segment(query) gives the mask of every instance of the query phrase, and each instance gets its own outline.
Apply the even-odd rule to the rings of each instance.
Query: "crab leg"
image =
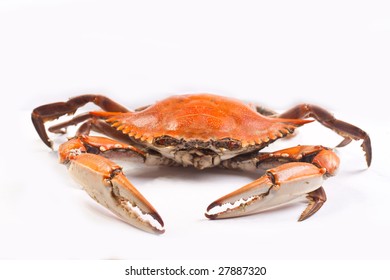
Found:
[[[322,186],[319,188],[307,194],[308,204],[307,208],[303,211],[298,221],[302,221],[308,218],[318,211],[326,201],[326,194]]]
[[[320,167],[326,167],[328,175],[334,175],[336,172],[340,162],[336,154],[330,149],[319,145],[315,146],[305,145],[299,145],[294,147],[267,153],[260,153],[246,157],[239,157],[226,160],[222,162],[222,166],[229,169],[238,169],[248,171],[260,170],[265,172],[270,168],[276,167],[288,162],[308,162],[313,163]]]
[[[100,118],[110,117],[118,113],[106,112],[90,112],[78,115],[69,120],[52,126],[47,129],[53,133],[65,133],[66,127],[79,124],[79,123],[83,122],[78,129],[75,136],[85,135],[89,135],[92,130],[105,135],[124,142],[129,142],[130,140],[128,136],[117,130],[112,128],[107,122]]]
[[[361,147],[362,147],[365,154],[367,165],[370,166],[372,159],[372,153],[370,137],[366,132],[359,128],[353,125],[337,119],[328,111],[318,106],[309,104],[302,104],[294,107],[286,112],[281,114],[276,117],[282,118],[286,118],[301,119],[311,117],[315,119],[323,125],[329,128],[345,138],[337,147],[342,147],[348,144],[353,140],[363,140]]]
[[[141,151],[129,145],[109,139],[98,137],[81,136],[72,139],[60,146],[59,151],[61,163],[66,164],[71,175],[84,189],[93,199],[111,211],[127,223],[148,232],[160,234],[164,232],[164,223],[160,216],[154,208],[132,184],[128,180],[122,172],[122,168],[110,160],[99,154],[113,151],[119,149],[132,153],[136,157],[144,158],[145,154]],[[94,153],[87,153],[89,151]]]
[[[57,119],[64,115],[71,115],[75,113],[77,109],[81,107],[90,102],[94,103],[101,108],[106,111],[113,112],[129,112],[126,108],[110,99],[104,96],[91,94],[89,95],[83,95],[75,97],[70,99],[66,102],[59,102],[43,105],[38,107],[34,109],[31,116],[34,126],[40,137],[45,144],[51,148],[52,146],[52,142],[49,138],[45,129],[44,122],[51,121]],[[86,119],[88,115],[83,115],[76,121],[80,122]]]
[[[298,221],[303,221],[311,216],[319,210],[326,200],[326,196],[322,186],[323,180],[328,176],[334,175],[337,169],[339,162],[337,155],[332,151],[320,146],[299,146],[292,148],[283,150],[273,153],[260,155],[256,164],[260,169],[263,162],[272,160],[273,167],[268,169],[262,177],[231,193],[224,196],[210,204],[207,209],[206,217],[212,219],[229,218],[253,214],[270,209],[305,198],[307,199],[308,205],[301,215]],[[312,163],[298,161],[302,160],[308,160],[310,157]],[[281,159],[292,162],[281,163]]]

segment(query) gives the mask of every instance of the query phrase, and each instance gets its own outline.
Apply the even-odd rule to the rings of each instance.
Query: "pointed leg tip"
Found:
[[[365,152],[365,156],[368,169],[371,165],[372,161],[372,156],[371,147],[368,148],[370,149],[366,149],[364,146],[363,149]]]
[[[368,169],[371,165],[371,156],[370,158],[366,158],[367,165]]]
[[[366,163],[367,161],[367,166],[370,167],[372,159],[372,154],[371,141],[369,136],[367,135],[366,135],[363,140],[363,143],[361,145],[362,148],[365,153]]]
[[[297,221],[297,222],[301,222],[305,220],[311,216],[305,216],[302,214]]]
[[[316,213],[319,209],[320,207],[321,209],[322,203],[321,205],[317,204],[315,207],[313,204],[309,204],[303,213],[302,213],[297,221],[298,222],[302,222],[306,220]]]
[[[326,201],[327,200],[325,191],[324,190],[322,186],[314,191],[311,192],[307,194],[308,204],[306,208],[302,213],[297,222],[301,222],[307,219],[316,213],[323,205]]]
[[[317,204],[314,209],[306,209],[310,212],[306,213],[302,213],[298,220],[298,222],[301,222],[306,220],[315,214],[321,207],[323,203],[321,204]]]
[[[46,137],[42,135],[39,134],[40,137],[43,143],[51,149],[53,149],[54,144],[52,140],[48,137]]]
[[[49,139],[44,143],[49,147],[49,148],[53,150],[53,141]]]
[[[343,147],[349,144],[352,140],[351,138],[345,137],[344,140],[339,143],[336,147]]]

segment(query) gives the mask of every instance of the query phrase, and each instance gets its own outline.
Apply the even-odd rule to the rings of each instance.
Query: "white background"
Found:
[[[390,6],[387,1],[260,1],[29,1],[0,1],[0,83],[2,128],[0,166],[0,259],[181,259],[390,259],[389,150],[385,144],[390,136],[387,95],[390,89]],[[30,112],[34,107],[50,102],[63,101],[72,96],[87,93],[104,94],[132,109],[172,95],[198,92],[208,92],[234,97],[268,106],[281,112],[300,102],[316,103],[334,112],[337,117],[359,126],[370,134],[374,153],[372,167],[366,170],[363,153],[357,142],[338,150],[342,162],[339,175],[324,182],[329,200],[316,215],[302,223],[295,222],[306,205],[297,204],[249,217],[209,222],[203,215],[207,205],[219,197],[255,179],[259,175],[219,170],[196,171],[192,169],[147,167],[132,165],[126,168],[128,177],[158,210],[166,225],[166,234],[159,236],[145,233],[121,222],[87,196],[68,176],[66,168],[58,164],[57,156],[40,141],[30,121]],[[303,128],[293,140],[276,143],[269,149],[277,149],[297,144],[320,144],[333,147],[342,139],[322,126],[311,124]]]

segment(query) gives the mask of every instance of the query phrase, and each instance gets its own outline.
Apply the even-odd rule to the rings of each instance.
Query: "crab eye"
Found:
[[[165,146],[163,147],[171,146],[175,146],[179,144],[179,140],[169,136],[165,135],[164,136],[158,137],[154,140],[154,144],[158,146]]]
[[[224,139],[219,140],[215,142],[215,146],[218,148],[222,148],[226,149],[231,150],[231,151],[236,150],[241,148],[241,142],[237,140],[228,138],[224,138]]]

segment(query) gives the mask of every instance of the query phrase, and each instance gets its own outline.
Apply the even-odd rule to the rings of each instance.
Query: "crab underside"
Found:
[[[366,132],[353,125],[334,118],[332,114],[317,106],[308,104],[299,105],[281,114],[261,107],[252,107],[234,99],[208,94],[172,96],[155,104],[131,111],[108,98],[100,95],[83,95],[72,98],[65,102],[52,103],[38,107],[32,111],[32,121],[41,139],[47,146],[52,147],[52,142],[47,135],[45,123],[56,119],[64,115],[72,115],[81,107],[90,102],[95,104],[103,110],[76,115],[71,119],[48,128],[49,132],[64,134],[69,125],[79,125],[76,135],[61,145],[58,150],[61,163],[66,165],[72,177],[81,184],[91,197],[129,224],[148,232],[161,233],[165,231],[163,220],[154,208],[130,182],[124,175],[121,167],[114,162],[115,158],[125,157],[140,161],[148,165],[191,166],[200,169],[219,167],[242,170],[257,170],[260,174],[258,179],[218,199],[209,205],[205,216],[211,219],[229,218],[253,214],[304,198],[309,202],[298,220],[303,221],[318,211],[327,199],[322,186],[324,179],[335,174],[339,165],[339,159],[332,149],[321,146],[297,146],[273,152],[262,152],[261,150],[276,140],[292,134],[296,128],[315,120],[342,136],[343,140],[337,147],[345,146],[353,140],[361,140],[367,163],[370,167],[372,155],[370,139]],[[108,136],[106,137],[89,135],[92,130]]]

